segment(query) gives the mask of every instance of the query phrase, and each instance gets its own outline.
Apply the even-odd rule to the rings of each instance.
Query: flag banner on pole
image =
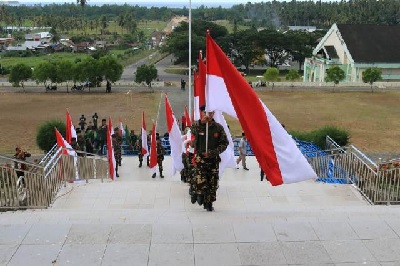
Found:
[[[171,152],[172,165],[171,173],[172,177],[176,172],[180,172],[184,167],[183,162],[182,164],[183,142],[181,132],[175,116],[169,101],[167,95],[165,94],[166,119],[169,137]],[[185,115],[187,112],[187,108],[185,108]]]
[[[221,124],[224,129],[225,133],[226,133],[229,144],[224,152],[220,154],[221,161],[219,164],[219,173],[220,179],[221,179],[223,172],[225,168],[236,168],[236,159],[234,153],[234,145],[231,134],[228,127],[227,123],[221,111],[215,111],[213,119],[218,123]]]
[[[120,125],[119,128],[121,133],[121,137],[124,137],[126,133],[124,129],[122,120],[123,119],[119,118]]]
[[[154,122],[153,123],[151,135],[151,142],[150,155],[150,159],[149,161],[152,174],[156,173],[157,164],[157,160],[156,137],[156,126]]]
[[[211,37],[208,32],[206,38],[207,55],[206,58],[207,64],[206,109],[209,111],[219,110],[229,115],[238,119],[243,129],[255,155],[263,171],[268,177],[271,184],[275,186],[285,183],[292,183],[317,178],[316,174],[310,165],[297,147],[293,140],[275,117],[257,96],[253,89]]]
[[[198,69],[195,82],[196,82],[195,86],[194,95],[194,120],[196,121],[202,118],[200,116],[201,113],[199,108],[205,104],[205,96],[206,74],[206,65],[203,60],[202,56],[202,52],[200,50],[199,54],[198,65]]]
[[[109,116],[108,125],[108,132],[109,132],[111,136],[115,134],[111,119]]]
[[[75,175],[75,179],[78,180],[79,180],[78,163],[77,153],[76,152],[71,146],[62,136],[59,131],[55,128],[56,139],[58,147],[62,147],[64,148],[63,153],[64,154],[68,155],[73,156],[74,161]]]
[[[71,143],[71,139],[74,138],[77,140],[77,134],[74,126],[70,115],[68,109],[66,112],[66,141],[69,143]]]
[[[77,156],[77,154],[73,149],[69,143],[65,140],[59,131],[55,127],[55,132],[56,136],[57,146],[60,147],[65,148],[63,152],[63,154],[75,156]]]
[[[185,104],[185,109],[184,111],[185,115],[186,123],[185,127],[190,127],[192,126],[192,122],[189,114],[187,106]]]
[[[144,112],[142,112],[142,120],[141,137],[141,152],[143,156],[143,158],[147,158],[147,157],[149,154],[147,139],[146,123],[145,122]]]
[[[117,179],[116,178],[116,173],[115,169],[116,165],[112,140],[112,134],[110,130],[107,130],[107,155],[109,163],[109,168],[110,178],[113,180]],[[112,122],[110,117],[109,116],[108,127],[111,128],[112,128]]]

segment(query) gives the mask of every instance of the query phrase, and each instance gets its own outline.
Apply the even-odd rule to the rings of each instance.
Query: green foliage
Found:
[[[101,71],[101,76],[102,76],[107,80],[112,81],[110,82],[115,82],[121,78],[123,71],[123,65],[118,62],[114,57],[108,56],[104,56],[106,57],[101,57],[98,63],[99,64],[99,68]]]
[[[364,83],[368,83],[371,85],[371,89],[372,91],[372,86],[374,82],[381,80],[382,80],[382,71],[379,69],[375,67],[373,68],[369,68],[365,70],[362,74],[362,79]]]
[[[38,83],[44,83],[45,87],[47,85],[47,81],[50,80],[50,76],[51,74],[56,72],[55,65],[49,62],[42,62],[44,63],[40,63],[34,70],[33,73],[33,77],[36,81]]]
[[[342,69],[338,66],[334,66],[326,70],[326,81],[328,82],[332,82],[336,85],[340,83],[339,82],[344,80],[345,78],[345,73],[343,69]]]
[[[273,68],[269,68],[265,71],[264,76],[265,80],[269,82],[272,82],[272,89],[274,86],[274,82],[278,81],[280,80],[279,75],[279,69],[272,67]]]
[[[158,74],[157,70],[153,64],[152,65],[148,65],[144,64],[137,68],[137,70],[135,74],[135,82],[139,83],[144,82],[150,87],[151,87],[151,81],[157,78]]]
[[[28,66],[24,64],[18,64],[14,66],[13,66],[10,73],[9,78],[9,82],[13,84],[13,86],[17,87],[22,86],[24,89],[24,82],[31,78],[32,76],[32,69]]]
[[[38,127],[36,138],[36,143],[39,148],[44,151],[47,152],[55,145],[57,141],[56,142],[55,128],[57,128],[60,133],[65,137],[66,127],[64,123],[64,122],[57,120],[53,120],[45,122]]]
[[[326,126],[319,129],[313,131],[307,132],[291,131],[290,133],[292,136],[304,141],[312,142],[322,149],[325,149],[326,141],[326,136],[331,137],[338,145],[342,146],[346,146],[349,142],[350,135],[348,131],[334,126]]]
[[[293,81],[297,80],[301,77],[297,70],[293,69],[291,69],[286,76],[286,80],[289,80],[293,82]]]
[[[210,34],[214,38],[222,37],[228,34],[228,30],[224,27],[209,21],[199,20],[194,20],[192,23],[192,29],[191,42],[192,48],[191,53],[192,64],[196,64],[196,60],[198,59],[198,51],[201,50],[205,51],[205,34],[207,29],[211,30]],[[176,64],[183,63],[188,65],[189,53],[189,46],[188,39],[189,41],[188,27],[189,27],[187,22],[182,22],[170,35],[167,40],[163,48],[163,52],[174,54]]]

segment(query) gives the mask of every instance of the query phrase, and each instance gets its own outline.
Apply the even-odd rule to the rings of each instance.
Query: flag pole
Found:
[[[158,109],[157,114],[156,125],[158,123],[159,115],[161,106],[162,96],[162,91],[160,94],[160,99]]]
[[[189,109],[189,113],[191,113],[192,107],[192,95],[191,91],[192,89],[192,85],[191,74],[192,76],[191,69],[191,52],[192,48],[191,41],[192,21],[191,2],[191,0],[189,0],[189,41],[189,54],[188,71],[189,75],[188,80],[188,86],[189,94],[188,92],[189,97],[188,101]]]

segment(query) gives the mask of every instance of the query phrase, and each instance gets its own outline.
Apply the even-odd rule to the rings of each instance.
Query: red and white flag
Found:
[[[185,127],[191,127],[192,125],[191,119],[188,111],[187,105],[185,105],[185,109],[184,111],[185,115],[186,123]]]
[[[248,83],[240,74],[221,49],[215,42],[207,32],[206,42],[207,52],[207,81],[206,92],[207,110],[219,110],[239,119],[241,125],[260,165],[272,185],[276,186],[285,183],[291,183],[303,181],[309,179],[317,178],[316,174],[310,165],[297,147],[293,140],[275,117],[262,102]]]
[[[225,132],[228,138],[229,144],[227,148],[224,152],[220,154],[221,161],[219,165],[219,174],[221,179],[222,175],[225,168],[236,168],[236,160],[234,154],[234,144],[226,121],[221,111],[216,111],[214,115],[214,120],[223,126]],[[201,119],[201,114],[199,108],[206,104],[205,94],[206,88],[206,65],[203,60],[200,51],[199,58],[199,63],[198,67],[199,71],[197,75],[197,81],[195,89],[195,100],[194,98],[195,106],[194,111],[196,120]],[[196,101],[196,95],[198,96]],[[196,116],[197,111],[197,118]]]
[[[149,154],[147,139],[146,123],[145,122],[144,111],[142,114],[142,120],[141,137],[141,152],[144,158],[146,158]]]
[[[156,139],[156,126],[154,122],[153,123],[151,137],[151,145],[150,154],[150,158],[149,162],[152,173],[152,174],[156,173],[157,161],[157,153],[156,144],[157,146]]]
[[[120,117],[119,120],[120,124],[119,128],[121,135],[121,137],[124,137],[126,133],[125,132],[123,125],[122,119]]]
[[[63,152],[63,154],[75,156],[77,156],[77,153],[73,149],[69,143],[65,140],[59,131],[55,127],[55,132],[56,136],[57,146],[60,147],[65,148]]]
[[[205,104],[205,96],[206,74],[206,65],[203,60],[202,57],[202,53],[201,51],[199,52],[198,69],[197,74],[196,74],[194,82],[194,120],[196,121],[200,119],[201,117],[200,109],[199,108]]]
[[[180,172],[184,167],[182,161],[182,157],[183,149],[182,151],[183,143],[181,132],[175,116],[167,96],[165,93],[165,95],[166,120],[169,136],[170,145],[171,151],[172,169],[171,173],[172,177],[176,172]],[[188,110],[185,107],[185,116]]]
[[[113,180],[115,180],[116,176],[116,170],[115,172],[116,163],[114,153],[113,145],[111,136],[112,134],[110,130],[107,130],[107,137],[106,135],[107,141],[107,156],[109,164],[109,168],[110,178]],[[108,127],[111,128],[112,128],[112,122],[110,117],[109,116]]]
[[[79,175],[77,163],[78,163],[77,154],[76,152],[71,146],[62,136],[59,131],[55,128],[56,139],[58,147],[64,147],[63,154],[73,156],[74,164],[75,179],[78,180],[79,180]]]
[[[108,132],[109,132],[111,136],[115,134],[111,119],[109,116],[108,125]]]
[[[71,117],[68,110],[67,109],[66,116],[66,141],[69,143],[71,143],[71,139],[74,138],[77,140],[77,134],[74,125],[73,125]]]

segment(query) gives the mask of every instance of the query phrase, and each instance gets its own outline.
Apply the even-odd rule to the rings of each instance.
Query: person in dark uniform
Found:
[[[204,205],[204,209],[208,211],[214,211],[213,202],[216,202],[216,194],[219,184],[219,172],[220,154],[225,151],[229,143],[225,132],[221,124],[217,123],[213,118],[214,112],[205,112],[205,105],[200,108],[204,116],[196,123],[192,126],[191,130],[194,137],[191,146],[194,147],[196,154],[194,160],[194,164],[193,189],[191,197],[191,202],[194,203],[197,201],[199,205]]]
[[[100,127],[98,128],[96,134],[97,132],[97,152],[99,155],[103,155],[103,147],[105,144],[107,131],[108,129],[106,122],[106,119],[102,119],[102,123]]]
[[[115,128],[114,129],[116,142],[115,145],[113,143],[114,148],[114,152],[116,161],[116,164],[119,166],[121,166],[122,158],[122,146],[121,146],[123,142],[122,134],[121,130],[117,127]]]
[[[93,126],[96,131],[97,128],[97,124],[98,116],[96,112],[95,112],[93,116],[92,115]]]
[[[116,177],[119,177],[118,171],[118,167],[122,165],[120,164],[121,160],[121,146],[118,139],[118,134],[116,130],[115,132],[112,136],[112,142],[114,153],[114,157],[116,162],[115,169]]]
[[[141,137],[138,137],[136,144],[136,148],[138,151],[139,166],[137,167],[141,168],[142,166],[144,154],[142,152],[142,141]],[[148,167],[149,165],[149,156],[146,156],[147,164]]]
[[[27,152],[22,150],[21,147],[17,146],[16,149],[16,153],[14,154],[14,158],[15,158],[22,161],[26,161],[26,160],[27,157],[31,157],[31,154]],[[24,176],[24,174],[26,169],[26,165],[24,163],[16,162],[15,162],[15,167],[13,168],[18,169],[16,171],[17,177]]]
[[[157,162],[159,170],[160,177],[163,178],[164,178],[163,173],[163,159],[164,161],[165,150],[161,143],[161,140],[159,136],[157,136],[156,139],[156,144],[157,158]],[[152,176],[152,178],[154,178],[156,177],[156,173],[155,172]]]

